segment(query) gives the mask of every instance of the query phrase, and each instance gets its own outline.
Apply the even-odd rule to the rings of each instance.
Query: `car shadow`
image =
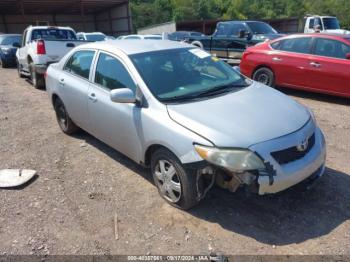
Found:
[[[324,176],[317,181],[311,189],[307,190],[300,186],[296,186],[277,194],[264,196],[252,195],[248,196],[243,190],[233,193],[215,187],[211,189],[205,199],[196,207],[186,212],[193,216],[203,220],[218,224],[226,230],[253,238],[257,241],[267,244],[276,245],[284,245],[301,242],[328,234],[344,222],[350,219],[350,175],[327,167]],[[153,184],[149,170],[137,164],[117,151],[85,132],[79,132],[75,137],[95,147],[113,159]]]
[[[327,168],[323,177],[316,181],[314,186],[309,190],[303,190],[304,187],[296,186],[280,193],[267,196],[261,196],[253,195],[248,197],[242,191],[233,194],[215,187],[197,209],[188,211],[193,215],[202,219],[218,224],[223,228],[230,231],[253,238],[258,241],[266,244],[277,245],[285,245],[303,242],[307,240],[320,237],[329,233],[344,222],[350,219],[350,196],[349,192],[350,180],[350,175],[338,171],[330,168]]]
[[[349,98],[341,97],[330,95],[318,93],[296,89],[292,89],[283,87],[277,87],[276,89],[283,93],[287,95],[290,95],[302,98],[310,99],[319,101],[324,102],[330,103],[350,106],[350,100]]]

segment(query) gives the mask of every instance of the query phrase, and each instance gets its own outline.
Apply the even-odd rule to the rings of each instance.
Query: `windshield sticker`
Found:
[[[191,53],[202,59],[206,58],[207,57],[211,56],[210,54],[200,49],[192,49],[188,51],[192,52]]]

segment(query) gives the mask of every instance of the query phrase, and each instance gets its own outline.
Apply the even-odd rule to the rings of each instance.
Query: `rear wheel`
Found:
[[[196,175],[194,172],[186,171],[179,160],[174,154],[167,150],[162,148],[156,151],[152,156],[151,165],[151,169],[154,181],[162,198],[166,200],[169,204],[181,209],[188,209],[194,206],[199,202],[197,199]]]
[[[253,80],[262,83],[271,87],[274,87],[275,83],[275,77],[273,72],[269,68],[263,67],[255,71],[253,75]]]
[[[31,79],[33,86],[37,89],[41,89],[45,88],[45,83],[44,76],[39,74],[35,71],[35,68],[33,63],[30,63],[30,71]]]
[[[69,116],[63,103],[60,98],[56,98],[54,105],[54,107],[56,114],[57,121],[62,131],[67,134],[70,135],[78,131],[79,129],[74,123]]]

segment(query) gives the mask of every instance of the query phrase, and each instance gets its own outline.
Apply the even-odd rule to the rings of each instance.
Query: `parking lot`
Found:
[[[63,134],[57,125],[54,112],[45,91],[35,89],[25,80],[18,78],[15,69],[1,69],[0,74],[0,168],[25,168],[38,170],[37,178],[25,187],[13,190],[0,190],[0,254],[207,254],[212,251],[230,254],[350,254],[350,100],[289,90],[287,94],[304,104],[312,108],[327,140],[327,171],[312,189],[305,191],[297,187],[273,196],[246,196],[242,191],[234,194],[214,188],[199,206],[189,211],[181,211],[166,204],[160,197],[148,171],[84,132],[72,137]]]

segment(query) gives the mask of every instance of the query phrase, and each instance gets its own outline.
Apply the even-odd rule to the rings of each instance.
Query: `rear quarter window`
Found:
[[[92,62],[95,52],[93,51],[87,51],[83,50],[85,51],[78,51],[71,56],[68,61],[64,67],[64,71],[68,72],[86,79],[89,79],[90,70]]]
[[[270,44],[270,45],[272,49],[279,50],[280,42],[281,41],[277,41]]]

